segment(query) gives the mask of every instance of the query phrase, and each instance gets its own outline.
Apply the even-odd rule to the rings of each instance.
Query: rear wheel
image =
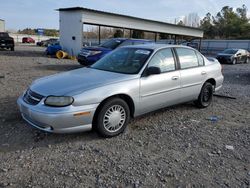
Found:
[[[98,114],[96,124],[96,129],[99,134],[104,137],[111,137],[116,136],[123,132],[125,129],[129,121],[130,117],[130,111],[128,106],[126,102],[123,100],[119,98],[115,98],[108,100],[101,108],[101,109]]]
[[[200,94],[197,100],[196,102],[195,100],[195,105],[196,103],[197,107],[201,108],[205,108],[209,106],[212,102],[213,94],[213,85],[211,83],[207,82],[203,85],[203,86],[201,90]]]
[[[11,47],[11,51],[14,51],[14,47]]]

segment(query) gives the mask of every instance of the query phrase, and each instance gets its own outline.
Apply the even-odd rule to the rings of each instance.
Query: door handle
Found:
[[[202,70],[201,75],[206,75],[207,74],[204,70],[203,72]]]
[[[173,75],[172,80],[178,80],[180,78],[178,76],[174,76]]]

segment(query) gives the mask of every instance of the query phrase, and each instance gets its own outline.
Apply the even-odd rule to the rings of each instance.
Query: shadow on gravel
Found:
[[[18,50],[14,51],[4,50],[0,50],[0,56],[8,56],[19,57],[17,56],[24,57],[46,57],[45,52],[43,51],[28,51]]]
[[[232,72],[228,73],[225,73],[223,74],[225,78],[225,82],[227,82],[231,84],[244,85],[250,85],[250,72]]]
[[[29,125],[22,119],[16,104],[17,97],[6,97],[6,98],[0,98],[0,152],[8,152],[33,148],[46,147],[63,143],[68,142],[82,142],[82,143],[94,140],[100,139],[97,134],[93,132],[89,132],[72,134],[56,134],[46,133],[41,131],[34,128]]]
[[[38,66],[35,68],[41,70],[45,71],[43,70],[59,71],[67,71],[76,69],[81,68],[83,68],[83,66],[75,64],[58,64],[54,65],[44,65]]]

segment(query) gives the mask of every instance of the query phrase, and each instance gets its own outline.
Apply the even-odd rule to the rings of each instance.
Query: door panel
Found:
[[[152,58],[149,63],[147,67],[152,67],[159,68],[161,73],[160,74],[150,75],[145,76],[140,78],[140,109],[141,113],[145,113],[154,110],[167,106],[172,105],[178,103],[180,96],[180,71],[175,69],[177,66],[174,58],[172,48],[167,48],[158,51]]]
[[[207,74],[205,68],[203,67],[198,67],[194,68],[183,70],[180,71],[181,77],[181,98],[182,102],[184,102],[194,100],[198,98],[201,88],[203,84],[207,78]]]
[[[181,82],[180,80],[181,88],[181,97],[180,102],[185,102],[197,99],[199,95],[202,86],[207,77],[207,73],[205,68],[203,65],[203,57],[199,57],[200,54],[199,54],[192,49],[184,48],[179,47],[181,48],[176,48],[176,52],[178,56],[179,61],[181,70],[180,69]]]
[[[153,75],[146,77],[142,77],[140,80],[140,102],[141,110],[140,108],[141,113],[145,113],[154,110],[175,104],[179,102],[180,94],[180,73],[179,71],[176,71],[172,72],[164,73],[157,75]]]

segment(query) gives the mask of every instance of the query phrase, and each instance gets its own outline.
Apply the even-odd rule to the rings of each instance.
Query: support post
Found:
[[[155,33],[155,42],[157,42],[157,34],[159,33]]]
[[[100,46],[101,43],[101,26],[99,24],[98,35],[98,40]]]
[[[178,36],[174,35],[174,44],[178,44],[176,43],[177,41],[177,37]]]
[[[198,49],[200,53],[201,49],[201,46],[202,38],[200,38],[199,43],[199,49]]]
[[[132,38],[132,30],[130,28],[130,38]]]

